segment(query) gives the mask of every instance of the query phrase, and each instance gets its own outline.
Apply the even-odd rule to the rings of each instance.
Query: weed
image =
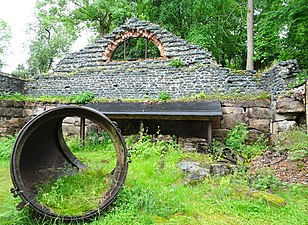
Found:
[[[289,159],[294,160],[302,160],[308,156],[308,135],[306,132],[304,127],[300,127],[294,129],[290,131],[280,133],[279,139],[279,143],[276,147],[276,149],[282,149],[288,151],[289,155]]]
[[[36,198],[38,202],[47,207],[55,213],[63,215],[78,215],[83,214],[86,212],[97,208],[99,204],[99,201],[107,190],[108,189],[111,177],[108,173],[108,166],[105,165],[104,169],[102,168],[98,170],[86,169],[81,171],[74,175],[69,175],[59,178],[55,181],[44,185],[39,186],[37,189],[39,194]]]
[[[248,131],[247,126],[245,123],[239,123],[230,131],[228,131],[226,141],[226,146],[232,149],[233,152],[237,155],[245,159],[246,162],[248,162],[253,158],[258,155],[263,151],[267,149],[266,142],[265,138],[261,135],[258,140],[251,144],[247,144],[248,135]]]
[[[170,64],[171,66],[176,67],[180,67],[184,65],[182,61],[180,60],[182,59],[176,58],[172,60]]]
[[[10,157],[12,151],[12,147],[15,140],[15,137],[13,136],[8,136],[4,137],[0,137],[0,160],[8,160]]]
[[[256,173],[252,176],[251,181],[251,187],[258,190],[266,191],[271,190],[271,191],[276,190],[282,187],[283,183],[275,176],[274,171],[269,168],[266,167],[256,171]]]
[[[276,195],[286,200],[287,204],[282,206],[271,204],[261,198],[257,199],[249,195],[245,191],[242,195],[239,190],[249,190],[249,175],[243,165],[235,174],[224,177],[209,178],[193,186],[185,186],[180,182],[184,175],[175,165],[182,159],[187,158],[173,141],[167,142],[151,141],[150,137],[146,137],[133,144],[134,136],[126,140],[128,147],[136,152],[132,155],[133,160],[130,164],[127,178],[124,187],[110,209],[88,223],[78,223],[95,225],[134,224],[235,224],[245,224],[249,225],[256,224],[308,224],[307,212],[308,202],[307,204],[308,187],[301,185],[287,186],[283,188],[275,183],[271,177],[271,172],[264,171],[263,175],[257,175],[264,181],[254,184],[266,190],[269,185],[274,190]],[[50,225],[54,224],[65,225],[59,221],[56,222],[40,218],[31,210],[27,207],[18,213],[14,206],[19,203],[20,199],[13,199],[8,189],[12,186],[9,173],[9,160],[0,160],[0,172],[1,176],[0,189],[0,223],[4,225],[18,224],[23,225],[37,225],[41,224]],[[66,141],[71,149],[71,144],[77,145],[73,152],[79,159],[83,158],[91,160],[96,165],[100,165],[103,156],[107,161],[111,156],[112,143],[108,141],[99,143],[87,142],[85,147],[77,147],[78,139]],[[164,157],[165,165],[162,171],[158,169],[158,162],[163,148],[169,148]],[[201,154],[189,153],[189,157],[199,158]],[[57,186],[65,185],[62,179]],[[146,152],[149,147],[149,152],[143,154],[142,149]],[[82,200],[81,206],[86,203]],[[88,190],[93,190],[91,185]]]
[[[74,103],[80,105],[88,103],[92,100],[94,99],[94,94],[91,92],[87,91],[85,92],[81,92],[77,95],[72,97],[71,100]]]
[[[297,74],[294,82],[289,83],[288,86],[289,88],[293,88],[303,84],[304,83],[307,78],[308,80],[308,69],[304,69],[304,70]]]
[[[166,101],[171,99],[171,97],[170,93],[166,91],[162,91],[161,93],[160,91],[158,98],[159,100]]]

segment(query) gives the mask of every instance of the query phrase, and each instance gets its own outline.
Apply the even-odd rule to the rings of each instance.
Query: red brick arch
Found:
[[[103,55],[103,61],[110,62],[113,54],[117,47],[121,45],[124,41],[129,39],[132,38],[145,38],[149,40],[154,44],[155,44],[159,51],[162,58],[166,58],[166,51],[164,47],[162,42],[160,41],[156,35],[148,31],[144,30],[135,30],[133,31],[126,31],[120,34],[116,34],[116,39],[110,42],[110,43],[107,47]]]

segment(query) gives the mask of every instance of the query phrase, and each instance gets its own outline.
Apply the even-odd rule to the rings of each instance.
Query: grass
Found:
[[[277,148],[281,150],[288,151],[290,156],[290,159],[298,160],[302,160],[306,157],[308,156],[308,134],[304,131],[306,131],[306,127],[299,127],[290,131],[284,132],[283,131],[280,135],[279,143],[277,144]]]
[[[183,153],[175,143],[162,141],[152,142],[150,136],[142,136],[138,143],[133,143],[133,137],[127,139],[127,144],[130,149],[132,162],[129,166],[128,175],[124,186],[114,204],[109,210],[93,220],[83,224],[92,224],[96,225],[107,224],[113,225],[118,224],[166,224],[170,225],[187,224],[261,224],[290,224],[303,225],[308,224],[308,187],[302,185],[282,186],[273,193],[287,201],[286,205],[280,205],[274,204],[262,198],[255,198],[247,194],[245,190],[249,190],[247,177],[240,174],[231,175],[224,177],[211,177],[193,185],[188,185],[181,181],[185,175],[175,166],[180,160],[193,158],[201,161],[204,156],[197,153]],[[21,200],[12,198],[8,188],[12,187],[9,174],[9,163],[7,159],[0,159],[0,165],[1,180],[0,187],[0,224],[18,224],[22,225],[45,224],[63,224],[60,222],[56,222],[40,218],[27,207],[18,213],[14,207]],[[76,140],[70,140],[70,145],[76,155],[78,154],[86,160],[91,160],[95,164],[101,161],[104,154],[97,143],[93,143],[92,147],[80,149]],[[164,151],[164,166],[159,165]],[[108,150],[109,142],[104,145]],[[106,156],[106,161],[112,156]],[[2,139],[1,145],[5,144]]]
[[[102,197],[103,193],[107,191],[110,185],[110,180],[107,180],[108,173],[106,173],[103,169],[97,170],[86,169],[74,175],[66,176],[60,178],[53,182],[46,184],[42,186],[38,187],[38,193],[37,200],[43,205],[51,209],[54,213],[62,215],[80,215],[85,213],[91,210],[98,208],[99,201]]]
[[[158,93],[158,98],[150,98],[128,99],[121,99],[122,102],[137,102],[150,101],[154,102],[165,101],[169,102],[176,101],[199,101],[203,100],[210,101],[228,101],[230,100],[234,101],[249,100],[263,100],[270,99],[269,94],[265,92],[261,92],[257,94],[245,93],[247,94],[239,93],[220,93],[216,92],[208,94],[204,92],[199,93],[184,97],[175,99],[171,99],[170,93],[163,91],[165,92]],[[84,92],[73,96],[42,96],[38,97],[25,95],[18,93],[10,94],[4,93],[0,96],[0,100],[11,100],[19,102],[37,102],[56,103],[54,102],[65,104],[77,104],[81,105],[90,102],[110,102],[119,101],[119,99],[114,98],[94,98],[94,95],[90,92]]]

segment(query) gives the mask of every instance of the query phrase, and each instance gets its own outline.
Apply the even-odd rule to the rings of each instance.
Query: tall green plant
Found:
[[[247,141],[249,132],[246,124],[244,123],[238,123],[232,130],[227,133],[226,144],[227,147],[231,148],[234,153],[242,157],[247,161],[249,161],[254,157],[259,154],[264,150],[267,149],[266,141],[263,136],[260,136],[260,138],[251,144],[247,144]]]

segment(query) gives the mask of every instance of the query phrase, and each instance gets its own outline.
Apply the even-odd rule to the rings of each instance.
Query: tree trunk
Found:
[[[105,27],[104,20],[103,22],[101,18],[99,21],[99,24],[100,28],[99,26],[100,30],[100,37],[103,37],[105,34]]]
[[[253,21],[254,5],[254,1],[252,0],[248,0],[247,11],[247,55],[246,70],[252,70],[254,69],[253,54],[254,43],[253,40]]]

